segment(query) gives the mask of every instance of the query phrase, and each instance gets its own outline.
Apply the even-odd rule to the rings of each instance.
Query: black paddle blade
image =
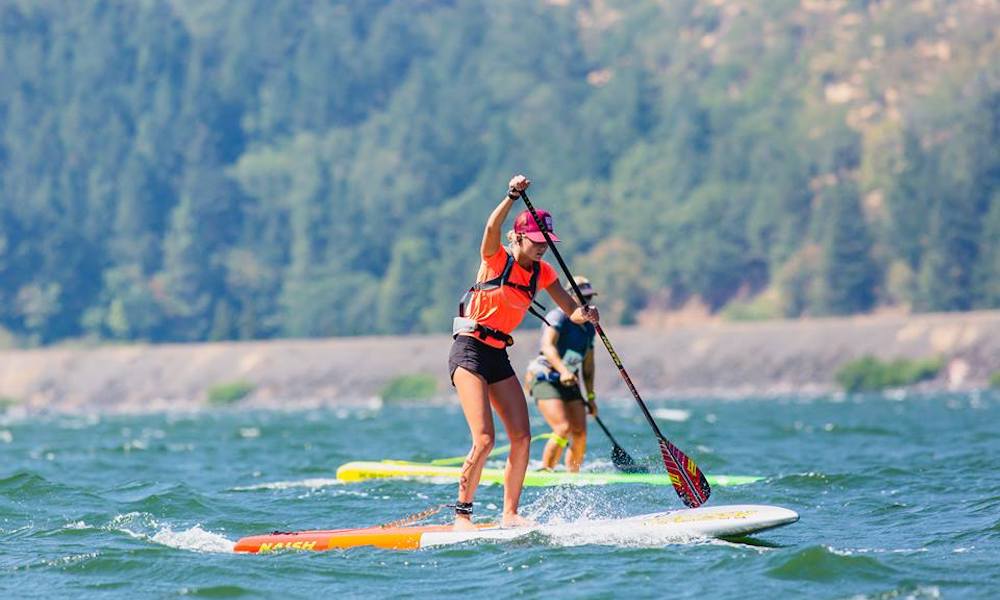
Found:
[[[670,479],[676,491],[685,505],[691,508],[695,508],[707,501],[711,493],[711,489],[704,475],[693,460],[686,456],[681,450],[665,439],[660,436],[659,443],[662,458]]]
[[[611,456],[614,466],[619,470],[626,473],[647,473],[649,469],[636,463],[632,457],[622,448],[616,444],[613,447]]]

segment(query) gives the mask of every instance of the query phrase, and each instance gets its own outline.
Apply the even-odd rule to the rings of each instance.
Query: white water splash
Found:
[[[216,553],[231,553],[236,543],[221,535],[202,529],[198,524],[191,528],[175,532],[167,526],[154,534],[150,539],[154,542],[170,547],[190,551]]]
[[[127,534],[136,539],[147,539],[148,535],[143,530],[150,531],[154,529],[159,525],[151,514],[143,512],[133,512],[116,515],[103,529],[110,531],[119,531]]]
[[[221,535],[204,530],[199,523],[186,530],[175,531],[168,525],[161,524],[151,514],[142,512],[131,512],[116,516],[104,529],[123,532],[135,539],[150,541],[173,548],[199,552],[232,552],[235,543]]]
[[[689,410],[680,409],[658,408],[651,411],[653,416],[659,419],[676,422],[684,422],[690,419],[691,413]]]
[[[55,559],[44,561],[44,564],[51,567],[64,567],[87,561],[97,557],[99,553],[95,551],[87,553],[69,555]]]
[[[881,592],[872,595],[858,594],[850,597],[850,600],[881,600],[889,598],[899,598],[905,600],[937,600],[943,597],[939,586],[918,586],[912,590],[901,589],[899,588],[893,590]]]
[[[883,548],[835,548],[831,546],[823,546],[832,553],[841,556],[850,556],[866,554],[908,554],[929,552],[929,549],[925,547],[911,548],[891,548],[887,549]]]
[[[555,526],[583,524],[593,521],[622,516],[609,499],[593,490],[560,486],[547,489],[540,497],[523,508],[523,514],[534,521]]]
[[[674,544],[709,543],[711,539],[696,535],[660,532],[642,525],[619,522],[609,523],[596,523],[584,521],[554,525],[543,525],[538,531],[552,546],[571,547],[589,545],[599,545],[632,548],[651,548]]]
[[[242,486],[231,488],[234,491],[275,490],[283,490],[300,488],[313,489],[317,489],[344,484],[344,482],[337,479],[327,478],[312,478],[296,481],[283,481],[264,483],[247,486]]]

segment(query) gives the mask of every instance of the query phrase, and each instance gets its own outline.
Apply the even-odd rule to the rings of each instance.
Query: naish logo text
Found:
[[[295,542],[261,543],[258,552],[262,553],[275,551],[284,549],[307,550],[313,550],[317,542],[315,541],[299,541]]]

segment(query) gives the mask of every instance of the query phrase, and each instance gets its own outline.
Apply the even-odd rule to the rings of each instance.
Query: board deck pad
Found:
[[[764,505],[731,505],[669,511],[625,518],[542,525],[516,528],[501,528],[493,524],[478,524],[474,531],[454,531],[451,525],[418,525],[399,527],[381,527],[293,532],[282,532],[246,537],[236,543],[233,551],[244,553],[269,553],[283,551],[320,551],[367,546],[395,550],[409,550],[476,541],[506,541],[533,534],[556,539],[574,536],[581,543],[606,544],[627,544],[631,541],[641,541],[646,544],[668,543],[672,540],[744,536],[796,522],[799,518],[796,512],[784,508]]]

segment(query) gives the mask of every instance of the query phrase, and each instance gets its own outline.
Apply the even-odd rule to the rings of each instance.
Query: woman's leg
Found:
[[[484,378],[459,366],[455,371],[453,379],[463,411],[469,426],[472,442],[472,446],[462,469],[459,484],[458,502],[472,502],[481,477],[482,471],[495,442],[495,433],[492,415],[490,408],[488,387]],[[460,520],[457,516],[456,521]]]
[[[540,412],[555,435],[562,440],[550,438],[543,451],[542,462],[543,468],[553,469],[558,463],[571,431],[570,422],[567,415],[565,402],[558,398],[539,399],[537,405]]]
[[[587,436],[586,408],[584,403],[580,401],[565,402],[565,412],[567,417],[571,442],[566,461],[567,470],[571,472],[578,472],[583,463],[586,450]]]
[[[512,376],[489,386],[490,401],[503,423],[511,445],[504,474],[504,513],[503,520],[505,525],[515,525],[522,524],[523,520],[517,517],[519,502],[530,451],[530,425],[526,401],[516,376]]]

